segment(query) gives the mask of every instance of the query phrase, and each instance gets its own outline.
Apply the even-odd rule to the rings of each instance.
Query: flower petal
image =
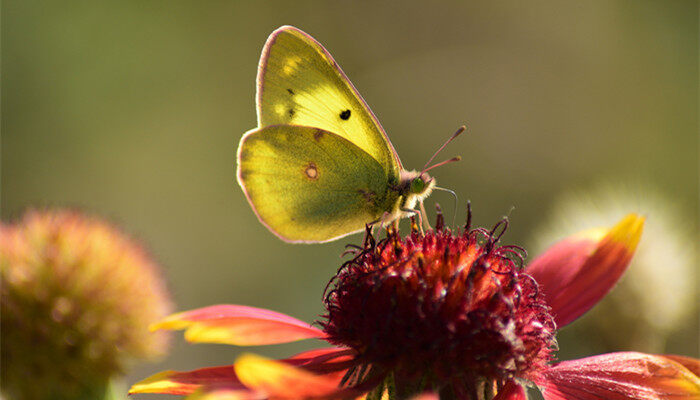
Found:
[[[527,400],[527,395],[524,387],[512,380],[507,382],[502,389],[498,391],[497,395],[492,400]]]
[[[323,348],[302,352],[288,359],[281,360],[287,363],[304,369],[315,374],[323,374],[340,373],[339,380],[344,375],[347,370],[355,364],[354,357],[356,353],[354,350],[345,348]]]
[[[181,395],[188,395],[197,392],[203,395],[203,390],[217,390],[226,391],[226,397],[232,392],[244,390],[251,391],[240,382],[235,372],[233,365],[227,365],[182,372],[174,371],[163,371],[132,385],[129,394],[142,393],[155,393]],[[312,373],[324,374],[330,379],[334,379],[339,383],[348,368],[352,365],[354,352],[353,350],[342,348],[322,348],[300,353],[290,358],[278,361],[283,363],[303,369]],[[240,392],[235,396],[243,396]]]
[[[700,379],[680,364],[663,357],[633,352],[621,352],[601,355],[581,359],[562,362],[553,366],[543,374],[543,379],[537,382],[546,400],[571,400],[575,399],[588,400],[596,399],[619,400],[636,399],[643,400],[666,399],[700,399]]]
[[[186,397],[186,400],[262,400],[267,398],[254,392],[232,388],[219,387],[210,388],[196,391],[196,392]]]
[[[335,377],[316,375],[285,363],[250,354],[244,354],[238,358],[234,365],[235,372],[239,378],[248,388],[265,393],[272,397],[295,399],[327,396],[339,391],[339,380]]]
[[[527,273],[534,277],[544,294],[559,327],[566,325],[576,319],[595,305],[603,296],[609,292],[624,272],[634,253],[642,233],[644,218],[635,214],[630,214],[609,230],[599,229],[583,232],[558,242],[528,265]]]
[[[663,357],[677,362],[685,367],[696,376],[700,377],[700,360],[689,357],[677,355],[663,355]]]
[[[129,394],[142,393],[157,393],[179,395],[188,395],[193,393],[202,387],[215,385],[229,389],[241,390],[245,388],[237,378],[232,365],[227,366],[204,368],[186,372],[168,371],[164,371],[151,376],[133,385],[129,390]]]
[[[186,328],[185,339],[191,342],[200,342],[230,344],[239,346],[262,345],[284,343],[313,338],[323,338],[324,332],[308,324],[287,315],[268,310],[238,305],[216,305],[171,315],[162,321],[151,326],[151,330],[164,329],[177,330]]]

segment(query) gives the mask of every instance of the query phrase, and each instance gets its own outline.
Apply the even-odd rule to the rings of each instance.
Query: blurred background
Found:
[[[457,219],[462,224],[466,199],[471,200],[476,225],[491,226],[506,214],[512,222],[504,242],[528,246],[531,258],[555,239],[594,222],[611,226],[629,210],[643,213],[659,235],[642,238],[657,247],[645,285],[643,291],[650,308],[661,303],[683,289],[681,311],[659,327],[643,327],[660,338],[645,342],[613,328],[610,341],[594,318],[611,319],[595,310],[559,335],[560,359],[627,349],[698,356],[697,265],[698,217],[698,1],[598,1],[402,2],[236,1],[40,2],[11,0],[2,3],[2,219],[11,221],[29,206],[68,206],[103,215],[140,240],[161,264],[179,311],[223,302],[269,308],[311,322],[320,314],[322,290],[342,261],[338,257],[346,243],[360,243],[360,235],[324,245],[291,245],[281,242],[258,222],[235,180],[235,153],[241,134],[257,125],[254,104],[256,67],[266,37],[279,25],[292,24],[311,34],[329,50],[378,116],[407,168],[419,168],[459,125],[467,124],[469,133],[451,144],[441,157],[462,156],[463,161],[433,171],[440,185],[457,191],[460,201]],[[171,355],[160,363],[136,365],[127,378],[128,385],[162,369],[186,370],[232,362],[242,349],[220,345],[188,345],[176,333]],[[279,357],[320,344],[311,342],[243,350]],[[648,307],[622,294],[623,315],[644,314]],[[451,197],[438,191],[426,203],[439,202],[450,220],[454,212]],[[653,270],[667,278],[656,282]]]

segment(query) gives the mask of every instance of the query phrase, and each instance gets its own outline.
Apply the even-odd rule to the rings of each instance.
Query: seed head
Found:
[[[171,309],[169,296],[156,265],[141,247],[105,222],[76,212],[56,210],[52,211],[29,211],[17,222],[0,226],[0,276],[3,285],[0,291],[2,344],[1,351],[3,392],[11,398],[29,399],[99,397],[111,376],[122,371],[130,358],[149,358],[163,354],[167,346],[167,336],[149,334],[147,327],[167,314]]]

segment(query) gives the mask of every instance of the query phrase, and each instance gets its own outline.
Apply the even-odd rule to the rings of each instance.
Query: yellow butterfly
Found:
[[[429,195],[435,187],[435,180],[424,171],[406,171],[381,125],[353,85],[323,46],[307,34],[292,26],[281,26],[270,35],[263,49],[258,68],[256,101],[258,127],[245,133],[241,139],[237,155],[237,178],[249,202],[262,224],[284,241],[296,243],[314,243],[331,241],[364,229],[366,224],[385,224],[416,213],[414,207]],[[463,131],[463,126],[450,140]]]

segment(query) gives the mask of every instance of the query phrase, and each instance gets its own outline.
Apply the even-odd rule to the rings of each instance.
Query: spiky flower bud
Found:
[[[0,276],[2,283],[0,294],[2,347],[0,351],[2,366],[2,390],[8,398],[27,399],[60,399],[103,398],[111,377],[121,372],[128,361],[137,358],[150,358],[163,354],[167,347],[167,336],[149,334],[147,326],[165,315],[172,309],[169,296],[156,264],[139,245],[105,222],[73,211],[27,211],[16,223],[3,223],[0,229]]]

